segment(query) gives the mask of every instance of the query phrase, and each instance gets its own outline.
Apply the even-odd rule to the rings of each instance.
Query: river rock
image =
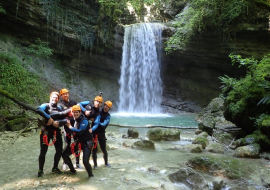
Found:
[[[199,190],[208,189],[207,185],[204,179],[200,174],[196,173],[193,169],[189,168],[182,168],[177,171],[168,175],[168,177],[170,180],[170,181],[178,183],[182,183],[184,184],[193,190]]]
[[[210,118],[207,118],[203,121],[198,123],[198,128],[201,130],[206,132],[210,135],[214,134],[213,133],[214,128],[215,130],[215,122],[213,118],[209,117]]]
[[[246,137],[238,139],[232,143],[232,147],[236,148],[242,146],[244,146],[252,144],[257,143],[257,142],[254,136],[246,136]]]
[[[180,135],[181,131],[178,129],[168,129],[164,131],[163,132],[162,138],[167,141],[179,141],[180,139]]]
[[[225,150],[224,152],[224,146],[218,143],[210,143],[206,148],[205,150],[209,152],[216,153],[224,154]]]
[[[127,147],[131,147],[132,146],[132,142],[127,140],[126,139],[123,143],[123,146]]]
[[[147,150],[151,149],[149,150],[153,150],[155,149],[155,145],[153,141],[149,140],[142,140],[140,141],[136,141],[132,146],[132,148],[139,149]]]
[[[214,136],[218,141],[218,142],[226,145],[230,145],[233,141],[234,140],[234,136],[231,134],[223,131],[217,130],[215,130],[213,134],[213,138]]]
[[[259,144],[252,144],[250,145],[238,147],[235,151],[234,156],[237,157],[253,158],[257,158],[259,157],[260,149],[261,149]]]
[[[206,147],[207,145],[208,147],[209,142],[207,138],[205,137],[199,137],[201,136],[197,137],[192,141],[192,144],[198,144],[202,145],[202,148],[205,149]]]
[[[129,128],[127,133],[128,135],[128,137],[134,138],[138,138],[139,137],[139,133],[137,129],[135,128]]]
[[[200,153],[204,150],[203,149],[201,144],[187,144],[183,147],[189,152],[194,153]]]
[[[226,186],[226,182],[221,178],[216,178],[218,179],[214,179],[216,180],[212,182],[212,187],[213,185],[212,190],[221,190],[225,188]]]
[[[195,132],[196,135],[198,135],[203,132],[202,130],[198,129],[196,129]]]
[[[149,140],[158,141],[162,139],[162,135],[163,135],[162,129],[158,128],[154,128],[149,130],[148,129],[147,136],[149,139]]]
[[[209,136],[208,133],[203,131],[202,133],[198,134],[198,137],[203,137],[207,138]]]

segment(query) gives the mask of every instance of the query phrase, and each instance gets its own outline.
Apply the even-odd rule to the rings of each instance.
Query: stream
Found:
[[[127,133],[128,127],[120,127],[109,124],[106,135],[109,148],[108,153],[110,168],[105,167],[103,162],[102,153],[98,152],[98,168],[93,170],[94,178],[87,179],[87,172],[83,169],[78,169],[77,175],[71,175],[66,171],[63,175],[59,175],[51,173],[53,158],[55,152],[54,147],[49,147],[44,168],[44,175],[41,179],[37,177],[38,168],[39,144],[39,131],[33,130],[31,132],[25,133],[17,139],[13,146],[11,143],[18,132],[1,132],[0,135],[0,189],[32,189],[43,190],[47,189],[56,190],[74,189],[79,190],[91,189],[96,190],[110,189],[131,190],[139,189],[143,190],[147,189],[188,190],[191,189],[183,184],[172,183],[168,178],[168,174],[175,172],[181,168],[186,167],[185,162],[190,158],[196,156],[210,155],[218,157],[232,157],[232,152],[229,151],[224,154],[215,154],[204,151],[201,153],[189,153],[183,147],[187,144],[191,144],[191,140],[195,137],[195,129],[181,129],[181,140],[172,142],[163,141],[155,142],[155,151],[131,149],[131,144],[140,139],[128,139],[122,138],[122,135]],[[159,125],[174,126],[179,125],[183,127],[188,126],[194,126],[194,116],[190,115],[182,116],[155,117],[142,119],[138,116],[132,118],[113,115],[111,122],[126,125],[130,125],[135,122],[138,126],[153,125]],[[242,159],[251,166],[254,166],[254,170],[250,172],[250,176],[246,176],[247,181],[257,184],[259,189],[260,185],[260,176],[262,173],[269,172],[269,162],[261,159]],[[207,182],[211,183],[217,178],[222,178],[222,176],[215,176],[198,171],[204,177]],[[139,127],[138,130],[140,134],[139,138],[144,138],[149,128]],[[187,118],[185,124],[181,125],[181,121],[179,121],[179,117]],[[62,169],[62,158],[59,164],[59,168]],[[158,120],[169,120],[164,124]],[[92,158],[89,163],[93,166]],[[137,120],[137,122],[131,121],[132,120]],[[75,160],[74,155],[72,160]],[[230,184],[229,180],[225,179]]]

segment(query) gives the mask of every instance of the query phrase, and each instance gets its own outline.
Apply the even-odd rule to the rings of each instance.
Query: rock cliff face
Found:
[[[48,40],[54,50],[54,59],[60,61],[63,66],[70,70],[76,71],[81,81],[80,86],[81,90],[80,99],[84,100],[89,98],[89,94],[95,96],[99,91],[103,91],[105,95],[105,100],[108,96],[114,103],[116,108],[119,95],[118,91],[119,87],[118,81],[120,74],[121,61],[124,30],[123,26],[116,27],[113,37],[108,39],[108,34],[97,34],[93,27],[97,26],[99,5],[94,1],[64,1],[60,10],[53,5],[53,1],[19,0],[21,1],[1,1],[2,7],[6,10],[6,14],[1,14],[1,33],[11,35],[18,39],[21,44],[27,46],[38,38],[40,38],[44,41]],[[198,111],[209,103],[212,98],[219,96],[219,87],[222,85],[217,77],[226,75],[233,77],[239,77],[244,75],[244,69],[238,69],[238,66],[232,66],[228,55],[231,53],[241,54],[249,57],[253,55],[259,58],[268,53],[270,46],[270,35],[268,31],[245,31],[237,33],[232,39],[228,38],[225,40],[217,35],[210,33],[195,38],[191,43],[190,47],[185,51],[178,51],[168,55],[163,52],[161,69],[163,84],[163,106],[171,111]],[[108,44],[114,48],[97,51],[96,49],[90,53],[89,49],[93,47],[94,42],[97,48],[99,44]],[[125,24],[135,22],[131,19],[125,20]],[[107,18],[103,18],[102,22],[106,20]]]

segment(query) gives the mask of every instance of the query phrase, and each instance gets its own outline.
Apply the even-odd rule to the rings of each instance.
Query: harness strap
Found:
[[[43,136],[43,140],[44,144],[48,145],[46,146],[51,146],[55,144],[56,140],[56,131],[54,131],[53,140],[51,144],[48,143],[48,138],[47,134],[44,134]]]
[[[92,149],[96,148],[97,146],[98,139],[98,135],[96,133],[95,138],[93,138],[94,145]]]
[[[76,133],[74,132],[73,131],[73,136],[69,136],[68,132],[67,134],[66,132],[66,136],[71,139],[72,137],[73,139]]]
[[[81,144],[79,141],[78,147],[78,151],[76,151],[80,153],[76,154],[74,151],[75,145],[76,147],[76,142],[74,142],[70,145],[71,149],[71,153],[76,157],[79,157],[81,152]]]

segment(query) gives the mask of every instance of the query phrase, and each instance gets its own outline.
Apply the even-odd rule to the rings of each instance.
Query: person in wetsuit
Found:
[[[102,151],[105,164],[106,167],[111,167],[109,163],[108,165],[108,154],[106,148],[106,140],[107,140],[105,135],[106,131],[105,131],[110,122],[110,115],[108,111],[111,109],[112,105],[113,105],[111,101],[109,101],[109,100],[105,102],[104,105],[103,109],[101,111],[99,116],[97,116],[98,127],[95,130],[94,128],[90,129],[90,132],[93,132],[94,139],[95,138],[97,137],[100,147],[100,148]],[[92,156],[94,164],[94,169],[98,168],[97,167],[97,145],[92,151]]]
[[[74,148],[74,152],[77,152],[79,148],[79,143],[81,144],[81,148],[83,152],[83,163],[86,170],[88,174],[88,177],[94,177],[91,166],[89,162],[91,152],[93,145],[93,137],[91,133],[89,132],[90,126],[88,119],[82,114],[81,113],[81,107],[78,105],[76,105],[72,107],[72,114],[75,121],[74,125],[72,126],[70,121],[68,120],[67,124],[71,131],[75,132],[78,139]],[[70,170],[71,173],[76,174],[76,171],[72,164],[71,160],[69,156],[72,154],[72,150],[70,146],[67,146],[63,152],[62,154],[62,158],[63,158],[65,163],[69,166]]]
[[[67,110],[71,108],[73,106],[77,104],[78,103],[73,100],[70,100],[69,97],[69,91],[66,89],[64,88],[60,90],[60,95],[62,99],[58,102],[58,104],[63,110]],[[64,138],[66,146],[70,146],[71,142],[72,135],[72,131],[69,129],[67,125],[64,125]],[[79,163],[80,157],[76,157],[76,162],[75,167],[81,169],[82,169],[82,167]],[[66,165],[64,162],[62,168],[64,170],[66,170]],[[69,120],[71,120],[71,123],[74,122],[73,117],[69,117]]]
[[[41,127],[40,136],[40,145],[39,166],[38,177],[42,177],[44,173],[43,168],[45,163],[45,159],[49,144],[51,139],[52,139],[56,152],[54,158],[54,164],[52,168],[52,172],[58,174],[62,174],[62,173],[58,168],[58,164],[60,160],[62,153],[63,147],[62,149],[63,143],[60,129],[59,128],[59,122],[54,120],[50,115],[50,114],[62,111],[61,107],[57,105],[59,98],[59,93],[57,92],[52,92],[50,95],[50,101],[49,103],[45,103],[41,105],[37,108],[37,113],[42,116],[45,120],[45,124]]]
[[[82,113],[84,113],[84,114],[87,119],[92,121],[91,127],[93,127],[94,122],[96,118],[99,114],[100,110],[100,106],[102,105],[103,99],[101,95],[102,93],[100,95],[96,96],[93,103],[89,101],[84,101],[79,103],[79,104],[81,108]]]

